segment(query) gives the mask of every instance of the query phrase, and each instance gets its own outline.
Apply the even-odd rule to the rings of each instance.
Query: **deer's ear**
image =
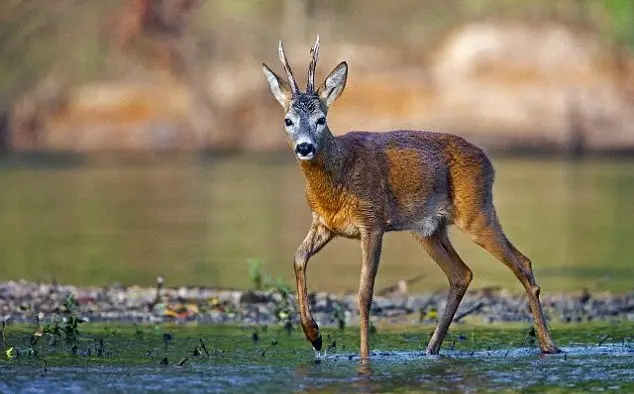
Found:
[[[317,94],[326,105],[328,108],[342,93],[346,84],[348,72],[348,66],[346,62],[342,62],[336,66],[332,72],[328,76],[324,82],[317,91]]]
[[[267,65],[263,63],[262,66],[263,71],[268,81],[270,89],[274,96],[281,105],[286,109],[287,109],[292,97],[292,93],[289,85],[285,82],[270,69]]]

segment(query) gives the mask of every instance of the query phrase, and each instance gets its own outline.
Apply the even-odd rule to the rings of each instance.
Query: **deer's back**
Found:
[[[424,235],[430,235],[442,223],[451,223],[457,220],[466,220],[473,210],[482,209],[491,198],[491,188],[493,181],[493,167],[483,151],[460,137],[449,134],[419,131],[402,130],[381,133],[363,132],[353,132],[337,137],[337,141],[346,153],[346,162],[340,179],[344,196],[341,208],[346,212],[345,217],[352,216],[349,223],[362,221],[383,224],[387,231],[416,229]],[[319,199],[319,192],[313,191],[312,199]]]

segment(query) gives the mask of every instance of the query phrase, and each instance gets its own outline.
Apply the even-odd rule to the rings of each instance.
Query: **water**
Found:
[[[457,340],[456,345],[443,347],[442,356],[423,356],[421,350],[431,328],[419,326],[373,334],[373,353],[370,365],[361,365],[358,358],[356,329],[343,332],[331,330],[326,333],[339,344],[317,362],[298,329],[288,335],[273,327],[261,333],[259,343],[250,341],[253,328],[211,327],[148,327],[112,326],[88,328],[76,343],[76,354],[71,353],[71,345],[61,341],[53,348],[40,341],[37,356],[26,356],[0,361],[0,392],[44,393],[53,391],[62,393],[105,392],[288,392],[306,391],[327,392],[466,392],[506,390],[528,392],[628,391],[634,388],[634,345],[631,324],[587,324],[554,328],[554,338],[566,354],[542,356],[537,349],[525,342],[527,328],[509,327],[485,328],[462,326],[453,328],[447,343]],[[9,332],[9,342],[16,347],[28,343],[28,332],[23,326],[17,334],[14,327]],[[98,338],[104,341],[103,355],[87,354],[88,349],[94,349]],[[199,345],[202,338],[210,354],[193,355],[191,351]],[[174,338],[165,346],[162,333],[170,331]],[[278,343],[262,355],[273,339]],[[612,339],[600,341],[607,331]],[[178,366],[187,354],[187,361]],[[167,357],[168,365],[160,364]]]
[[[299,170],[288,154],[276,156],[235,156],[209,159],[197,157],[159,157],[140,160],[91,160],[41,159],[25,163],[23,159],[5,160],[0,166],[0,279],[56,280],[63,283],[103,285],[109,283],[152,285],[157,275],[165,275],[167,285],[198,285],[247,288],[251,286],[246,259],[262,259],[265,274],[293,283],[292,256],[307,231],[311,218],[303,195],[304,183]],[[545,292],[589,290],[631,291],[634,251],[630,238],[634,230],[634,160],[599,160],[577,162],[494,158],[497,175],[494,193],[501,221],[510,239],[533,260],[537,278]],[[407,234],[388,233],[377,281],[378,288],[424,273],[424,277],[411,291],[433,291],[447,288],[441,270],[420,250],[416,242]],[[361,251],[355,241],[337,240],[326,247],[309,265],[308,284],[311,289],[342,292],[357,289]],[[472,287],[502,286],[513,291],[522,291],[512,274],[500,263],[466,239],[458,230],[451,230],[458,251],[476,275]]]

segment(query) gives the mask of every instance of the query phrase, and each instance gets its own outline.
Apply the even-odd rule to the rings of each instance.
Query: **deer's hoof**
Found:
[[[320,335],[319,334],[318,338],[312,341],[311,342],[311,343],[313,347],[316,351],[321,351],[323,345],[322,336]]]
[[[542,349],[542,354],[559,354],[564,352],[555,346],[553,346],[545,349]]]

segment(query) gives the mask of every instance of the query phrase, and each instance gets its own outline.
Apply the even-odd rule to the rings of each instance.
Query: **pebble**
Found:
[[[39,314],[41,321],[64,315],[63,304],[71,294],[77,302],[76,314],[92,321],[151,323],[170,321],[182,322],[195,321],[202,323],[255,324],[297,324],[299,319],[294,295],[286,297],[275,291],[255,291],[223,290],[195,287],[162,288],[157,300],[157,288],[126,287],[119,284],[105,287],[83,287],[22,281],[0,282],[0,319],[10,323],[33,322]],[[571,323],[595,320],[613,320],[634,321],[634,291],[619,295],[605,293],[591,294],[586,292],[581,296],[573,294],[542,295],[544,310],[549,320]],[[389,323],[406,321],[410,324],[435,323],[441,315],[446,302],[446,293],[375,296],[372,305],[372,319],[376,324],[382,321]],[[475,290],[466,294],[457,314],[476,309],[460,320],[482,323],[513,322],[531,322],[531,316],[525,296],[498,290],[484,292]],[[353,294],[339,295],[322,292],[316,292],[309,295],[310,308],[318,324],[335,327],[341,322],[335,314],[343,312],[346,325],[358,324],[357,296]],[[485,303],[481,308],[473,308],[480,303]]]

